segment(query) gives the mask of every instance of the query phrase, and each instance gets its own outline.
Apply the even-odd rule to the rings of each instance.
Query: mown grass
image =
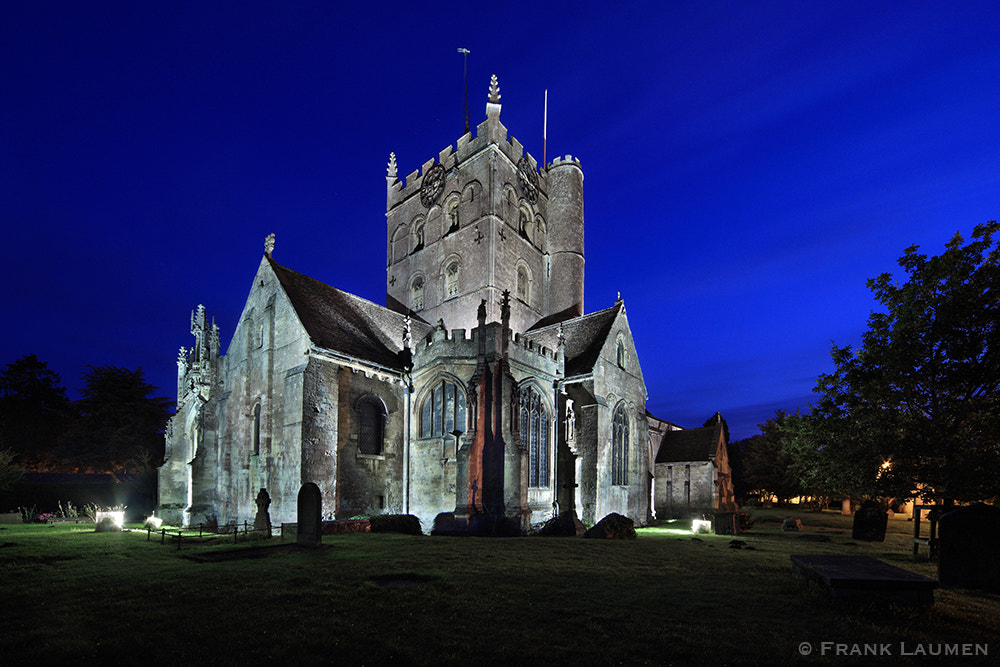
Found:
[[[789,554],[866,554],[934,578],[935,564],[912,561],[909,522],[893,518],[886,543],[853,543],[849,517],[776,510],[759,512],[762,522],[741,539],[754,549],[729,549],[729,537],[680,535],[665,528],[642,529],[635,541],[601,541],[561,538],[438,538],[385,534],[328,535],[321,550],[272,554],[265,558],[197,564],[178,554],[233,549],[231,538],[182,548],[146,541],[146,533],[96,533],[81,526],[9,526],[0,532],[1,664],[133,664],[210,665],[286,663],[353,664],[614,664],[695,665],[854,664],[853,658],[818,655],[820,642],[918,644],[947,642],[988,644],[993,658],[1000,653],[1000,595],[941,588],[929,610],[832,605],[824,596],[791,576]],[[800,517],[808,529],[803,533],[781,533],[776,521],[787,513]],[[800,642],[811,642],[818,650],[805,658],[798,652]],[[895,655],[890,664],[906,664],[913,659]]]

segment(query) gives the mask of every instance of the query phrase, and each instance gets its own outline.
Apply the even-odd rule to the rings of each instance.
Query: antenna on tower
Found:
[[[457,52],[463,54],[463,78],[464,100],[464,132],[467,134],[470,130],[470,113],[468,99],[467,70],[467,57],[470,52],[468,49],[458,47]]]

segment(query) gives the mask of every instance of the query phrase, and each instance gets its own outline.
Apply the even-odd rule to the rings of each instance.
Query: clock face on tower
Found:
[[[424,176],[421,186],[420,195],[421,202],[425,207],[430,208],[436,203],[444,188],[445,176],[445,168],[440,164],[434,164],[427,172]]]
[[[522,193],[529,203],[535,204],[537,200],[537,174],[525,157],[522,157],[517,164],[519,182]]]

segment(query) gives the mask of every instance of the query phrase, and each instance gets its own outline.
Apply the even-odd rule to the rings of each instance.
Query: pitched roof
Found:
[[[566,320],[561,323],[565,340],[565,371],[568,378],[592,371],[611,331],[612,326],[625,305],[621,300],[612,307],[593,313]],[[525,337],[552,349],[557,348],[558,342],[559,323],[538,328],[533,327],[526,332]]]
[[[714,460],[718,451],[719,442],[723,436],[721,420],[701,428],[672,431],[667,431],[664,435],[655,459],[655,463],[665,463]]]
[[[389,368],[403,370],[399,353],[403,350],[402,339],[405,316],[375,303],[348,293],[280,265],[268,256],[268,261],[314,345]],[[431,326],[411,318],[412,339],[417,340],[430,332]]]

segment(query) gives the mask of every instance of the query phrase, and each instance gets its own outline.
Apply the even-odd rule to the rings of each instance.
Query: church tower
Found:
[[[579,162],[568,155],[541,169],[500,121],[500,88],[495,75],[491,78],[485,121],[458,140],[456,150],[450,145],[401,181],[397,174],[396,155],[390,155],[387,178],[387,307],[434,324],[443,321],[447,329],[472,329],[477,326],[478,305],[485,299],[488,321],[500,321],[500,298],[505,290],[510,292],[510,327],[520,333],[542,320],[552,322],[582,315],[584,282],[583,175]]]

